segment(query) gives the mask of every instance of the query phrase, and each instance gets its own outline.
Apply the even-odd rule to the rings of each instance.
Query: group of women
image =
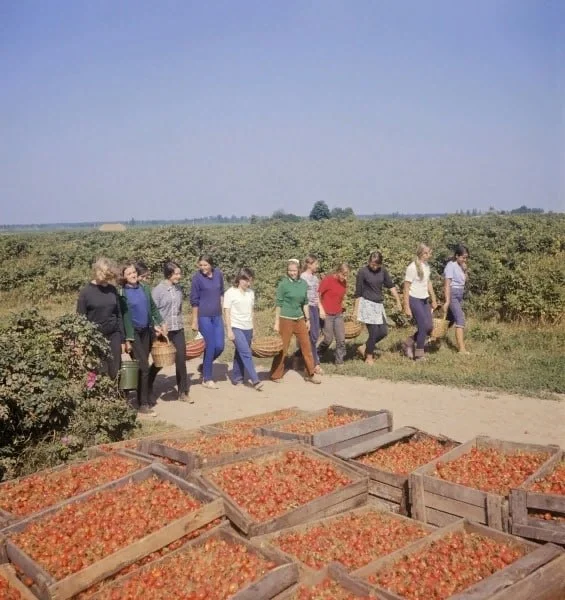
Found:
[[[151,290],[149,286],[150,272],[143,262],[127,262],[118,273],[118,287],[113,285],[117,273],[108,259],[100,259],[93,265],[93,279],[80,292],[76,310],[96,325],[109,342],[111,351],[103,369],[112,379],[118,376],[122,354],[132,355],[139,363],[137,407],[140,412],[155,416],[152,388],[159,369],[149,362],[152,341],[155,335],[166,335],[176,349],[176,380],[178,400],[193,403],[189,391],[190,383],[186,366],[186,344],[183,315],[183,294],[180,284],[182,273],[179,265],[171,260],[164,264],[164,279]],[[296,338],[309,383],[320,384],[322,370],[319,362],[335,339],[335,365],[342,366],[346,355],[344,307],[349,269],[348,263],[339,263],[334,271],[320,281],[318,276],[319,262],[315,256],[307,255],[302,268],[298,259],[289,259],[286,272],[277,285],[274,329],[282,338],[282,349],[273,359],[269,378],[274,382],[280,382],[284,374],[286,357],[292,337]],[[210,255],[201,255],[191,282],[190,301],[192,309],[192,330],[200,332],[205,342],[204,358],[198,369],[204,388],[217,389],[213,374],[213,362],[224,352],[225,336],[234,344],[235,349],[231,381],[236,386],[248,380],[257,392],[263,388],[252,359],[251,345],[253,337],[255,296],[252,288],[254,272],[246,267],[239,270],[231,286],[226,291],[223,274]],[[407,266],[403,287],[403,305],[397,288],[383,263],[383,255],[377,251],[371,253],[365,266],[357,272],[353,318],[367,326],[368,340],[359,350],[366,364],[373,364],[376,344],[388,335],[387,319],[384,307],[384,291],[388,289],[396,303],[396,308],[414,319],[417,331],[402,343],[404,355],[416,361],[425,360],[425,343],[432,330],[432,312],[438,306],[430,275],[431,247],[419,244],[414,261]],[[459,244],[444,271],[444,316],[455,329],[459,352],[466,353],[463,332],[465,321],[462,305],[467,273],[468,249]]]

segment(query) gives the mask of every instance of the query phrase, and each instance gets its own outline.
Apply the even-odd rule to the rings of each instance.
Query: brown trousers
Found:
[[[281,317],[279,321],[279,332],[282,339],[283,347],[280,353],[275,356],[272,363],[270,375],[271,379],[279,379],[283,377],[285,360],[291,340],[292,335],[295,335],[303,357],[306,367],[307,374],[310,376],[314,375],[315,366],[310,343],[309,334],[305,319],[292,320]]]

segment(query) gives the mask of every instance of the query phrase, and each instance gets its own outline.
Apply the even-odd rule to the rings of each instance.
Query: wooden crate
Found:
[[[393,512],[398,512],[403,515],[409,515],[410,505],[408,475],[398,474],[372,466],[363,464],[355,459],[401,441],[407,441],[411,438],[421,436],[430,437],[445,444],[452,443],[457,445],[461,444],[444,436],[432,435],[412,427],[404,427],[389,433],[381,434],[377,433],[361,442],[352,439],[350,446],[334,453],[337,457],[350,462],[368,474],[369,478],[369,494],[376,497],[385,502]]]
[[[285,409],[281,409],[252,415],[246,417],[218,422],[208,425],[203,426],[202,428],[211,432],[222,431],[229,431],[233,428],[246,423],[250,419],[263,417],[268,420],[266,422],[257,424],[250,425],[248,429],[254,429],[260,427],[266,427],[272,423],[303,415],[311,414],[310,412],[298,408],[298,407],[293,406]],[[286,410],[292,410],[296,412],[296,415],[289,417],[284,416],[279,418],[275,418]]]
[[[37,600],[37,598],[18,578],[14,569],[11,565],[3,564],[0,567],[0,577],[7,581],[11,588],[14,588],[19,594],[22,600]]]
[[[490,576],[480,581],[463,591],[451,596],[447,600],[485,600],[490,599],[497,593],[522,580],[527,576],[549,563],[562,554],[562,550],[551,544],[544,546],[518,538],[506,533],[481,525],[473,523],[466,519],[462,519],[442,528],[407,547],[375,561],[364,567],[352,573],[352,576],[365,580],[371,575],[393,564],[398,560],[428,547],[434,542],[453,532],[463,531],[480,535],[508,544],[520,546],[528,552],[521,558]],[[369,583],[382,600],[406,600],[393,592]]]
[[[242,589],[229,598],[233,600],[270,600],[278,596],[282,591],[287,589],[298,580],[298,568],[292,561],[288,561],[282,554],[270,549],[261,549],[236,533],[229,527],[220,525],[164,557],[150,563],[112,582],[109,587],[118,587],[126,582],[157,567],[165,565],[172,557],[183,553],[189,548],[194,548],[206,543],[210,539],[215,537],[244,545],[251,551],[273,562],[277,565],[274,569],[256,581]],[[92,596],[90,600],[98,600],[101,595],[101,591]]]
[[[266,427],[260,427],[255,429],[265,435],[272,436],[287,440],[298,441],[320,448],[329,453],[334,453],[344,447],[343,443],[355,438],[360,442],[368,436],[373,435],[377,432],[384,433],[391,431],[393,422],[392,413],[387,410],[369,411],[332,404],[329,408],[311,412],[306,415],[285,420]],[[362,419],[340,426],[310,434],[295,433],[280,431],[283,426],[292,423],[313,420],[326,414],[329,409],[339,414],[352,414],[363,415]]]
[[[449,482],[433,476],[437,462],[449,462],[467,453],[474,447],[482,448],[491,447],[510,453],[519,451],[548,453],[552,456],[560,450],[557,446],[547,446],[503,441],[484,436],[479,436],[463,444],[411,473],[409,477],[411,512],[413,518],[442,527],[463,517],[505,532],[509,532],[509,510],[508,497]]]
[[[171,426],[171,428],[152,435],[139,438],[133,438],[116,442],[109,443],[92,446],[86,449],[88,458],[93,458],[102,454],[110,453],[117,450],[136,450],[141,442],[145,440],[158,439],[168,435],[175,435],[188,432],[188,430],[175,426]]]
[[[260,460],[290,450],[301,451],[313,458],[326,461],[351,478],[351,483],[345,486],[289,511],[278,517],[262,522],[255,520],[247,511],[242,508],[226,493],[210,479],[209,475],[221,467],[206,468],[195,472],[196,477],[203,481],[208,490],[219,495],[224,499],[226,514],[234,526],[245,535],[251,537],[269,533],[316,519],[346,511],[366,503],[368,498],[368,479],[345,463],[319,450],[299,444],[290,444],[282,450],[265,449],[250,460]],[[232,465],[244,461],[233,461]]]
[[[294,585],[287,590],[276,596],[274,600],[297,600],[296,594],[300,589],[302,585],[313,586],[318,584],[328,578],[336,582],[346,591],[351,595],[361,598],[373,597],[377,600],[377,598],[374,594],[372,587],[366,583],[350,576],[340,563],[332,562],[324,569],[300,579],[300,583]]]
[[[325,570],[326,564],[322,569],[316,570],[301,561],[298,557],[288,554],[276,545],[276,541],[280,536],[295,532],[306,532],[313,527],[321,525],[326,525],[331,527],[332,523],[349,515],[354,515],[363,516],[373,512],[387,514],[390,518],[414,524],[431,533],[437,529],[435,527],[422,523],[418,523],[406,517],[389,512],[386,507],[377,500],[369,498],[368,503],[358,508],[342,512],[336,515],[314,520],[292,527],[280,530],[276,532],[251,538],[251,541],[262,547],[273,548],[298,564],[301,574],[301,578],[314,576]],[[347,573],[347,567],[343,566],[344,569]]]
[[[32,477],[41,476],[45,476],[51,473],[60,472],[96,459],[108,455],[103,453],[93,454],[92,457],[86,460],[79,460],[70,462],[51,468],[40,471],[17,479],[4,482],[0,485],[0,497],[7,486],[12,485],[16,482],[20,482]],[[11,513],[0,508],[0,530],[9,525],[30,517],[32,514],[21,516]],[[117,454],[126,458],[138,461],[140,464],[139,468],[148,465],[151,461],[144,457],[132,455],[120,450]],[[71,498],[67,498],[55,503],[53,506],[59,506],[67,502]],[[33,514],[36,514],[50,507],[46,507]]]
[[[510,497],[510,509],[512,534],[541,541],[547,541],[565,545],[565,520],[544,520],[532,517],[528,514],[528,510],[536,510],[551,514],[560,512],[560,516],[565,517],[565,495],[541,493],[529,491],[529,487],[537,480],[550,474],[565,458],[565,452],[561,451],[553,456],[519,488],[511,490]]]
[[[149,554],[166,546],[184,536],[225,515],[223,500],[196,485],[175,476],[157,464],[154,463],[128,476],[86,492],[66,502],[38,513],[3,530],[0,544],[3,548],[3,559],[7,558],[33,580],[39,591],[37,596],[42,600],[66,600]],[[132,481],[141,481],[154,475],[172,483],[203,503],[202,507],[174,521],[157,531],[119,550],[86,568],[60,580],[56,580],[9,539],[10,534],[22,531],[30,524],[55,513],[67,504],[85,501],[98,492],[121,487]]]

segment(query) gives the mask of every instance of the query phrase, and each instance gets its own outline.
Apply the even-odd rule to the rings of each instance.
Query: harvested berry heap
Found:
[[[435,541],[425,548],[398,560],[388,567],[368,577],[368,581],[393,592],[408,600],[443,600],[468,588],[519,559],[526,553],[520,546],[513,546],[482,536],[465,532],[454,532],[439,540]]]
[[[302,451],[288,451],[276,453],[258,460],[239,462],[218,469],[207,475],[240,506],[259,522],[266,521],[333,491],[350,483],[351,479],[336,468],[330,462],[308,455]]]
[[[538,479],[531,485],[530,490],[534,492],[549,494],[565,495],[565,461],[563,461],[550,473],[542,478]]]
[[[311,434],[344,425],[366,418],[366,415],[359,413],[337,413],[332,409],[328,409],[326,414],[313,418],[307,418],[293,422],[277,428],[280,431],[294,433]]]
[[[101,491],[84,500],[66,505],[57,511],[29,524],[21,532],[9,534],[12,541],[57,580],[61,579],[90,565],[200,507],[200,502],[181,490],[173,484],[155,477],[150,477],[140,482],[131,482],[119,488]]]
[[[332,561],[338,561],[351,570],[357,569],[377,558],[390,553],[426,535],[427,531],[420,525],[384,512],[374,511],[347,515],[322,524],[318,524],[301,531],[296,531],[276,536],[272,541],[281,550],[295,557],[312,569],[320,569]]]
[[[68,467],[63,469],[29,476],[23,479],[3,484],[0,495],[0,509],[22,517],[31,514],[105,483],[115,480],[141,468],[141,464],[137,461],[118,455],[111,455]]]
[[[547,453],[528,453],[524,452],[506,453],[494,448],[479,448],[473,447],[469,452],[454,460],[444,463],[440,462],[436,464],[435,476],[448,481],[484,491],[507,496],[511,488],[520,486],[530,476],[550,457]]]
[[[257,448],[280,443],[280,440],[270,437],[256,435],[248,431],[239,432],[220,434],[211,436],[203,434],[192,438],[164,440],[162,443],[167,446],[186,451],[202,456],[216,456],[225,453],[231,453],[246,449]]]
[[[376,467],[389,472],[401,475],[407,475],[419,467],[437,458],[458,445],[452,442],[442,442],[431,436],[422,435],[406,440],[402,440],[359,457],[356,461],[372,467]]]
[[[102,589],[100,600],[170,600],[176,598],[187,600],[211,599],[222,600],[232,597],[235,593],[263,576],[276,567],[276,564],[249,550],[242,544],[215,538],[211,538],[202,544],[185,550],[146,570],[137,573],[126,580]]]
[[[291,600],[374,600],[374,596],[361,597],[345,590],[340,584],[330,579],[326,578],[319,584],[311,586],[301,585],[297,592],[293,595]]]
[[[22,596],[18,590],[14,588],[0,571],[0,600],[22,600]]]
[[[246,419],[235,422],[227,422],[219,426],[222,428],[234,432],[244,432],[250,429],[267,425],[269,425],[278,421],[294,417],[301,413],[296,409],[281,409],[283,410],[253,416]]]

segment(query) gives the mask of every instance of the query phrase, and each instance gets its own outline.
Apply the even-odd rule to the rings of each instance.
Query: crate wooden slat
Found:
[[[195,548],[204,544],[212,538],[218,538],[243,545],[249,550],[256,554],[273,562],[277,565],[274,569],[259,579],[240,590],[229,598],[233,600],[255,600],[259,599],[270,600],[276,597],[295,583],[298,579],[298,566],[287,559],[282,554],[271,549],[262,549],[239,535],[229,527],[221,525],[205,533],[195,540],[191,541],[167,555],[117,579],[108,586],[111,587],[118,587],[130,580],[157,567],[164,566],[171,557],[181,555],[190,548]],[[103,592],[98,592],[92,596],[90,600],[99,600]]]
[[[209,475],[221,467],[206,468],[196,472],[196,476],[204,482],[207,488],[224,499],[226,514],[231,522],[244,534],[250,537],[266,534],[315,519],[339,513],[366,503],[368,498],[368,479],[357,470],[350,467],[346,463],[319,450],[299,444],[290,444],[282,449],[272,450],[268,448],[250,460],[260,460],[264,457],[272,456],[292,450],[302,452],[312,458],[328,462],[351,479],[351,483],[334,491],[313,500],[268,521],[260,522],[253,518],[246,510],[241,507],[220,487],[210,479]],[[245,461],[233,461],[231,464]]]
[[[38,595],[41,600],[66,600],[151,553],[204,526],[218,518],[225,516],[225,509],[222,499],[195,484],[177,477],[156,463],[152,464],[123,478],[100,486],[73,498],[57,506],[45,510],[4,529],[0,541],[9,560],[17,566],[29,577],[33,579],[39,591]],[[59,580],[51,576],[9,539],[10,534],[22,531],[31,523],[54,514],[64,506],[73,503],[86,501],[92,496],[102,491],[119,488],[130,482],[137,482],[145,480],[153,475],[170,482],[203,503],[200,508],[168,524],[162,528],[105,557],[84,569]]]
[[[430,533],[436,530],[436,527],[417,522],[404,516],[392,513],[386,509],[388,508],[377,500],[369,498],[368,502],[363,506],[333,515],[328,517],[316,519],[302,524],[276,531],[276,532],[251,538],[251,541],[262,547],[274,548],[298,564],[301,575],[301,581],[303,577],[311,577],[318,574],[325,569],[326,565],[320,569],[315,569],[302,562],[298,557],[289,554],[276,545],[276,540],[281,536],[296,532],[306,532],[313,527],[321,525],[330,526],[338,520],[351,515],[363,516],[372,513],[384,513],[392,519],[413,524],[422,528]],[[343,568],[347,573],[347,567]]]
[[[52,473],[62,472],[73,467],[79,466],[108,455],[104,453],[94,453],[89,459],[74,461],[60,465],[12,480],[7,481],[0,484],[0,499],[3,491],[16,482],[20,482],[32,477],[42,476],[46,476]],[[67,502],[69,498],[58,501],[54,504],[24,516],[20,516],[1,509],[0,510],[0,530],[10,525],[30,517],[43,511],[48,508],[59,506]],[[139,469],[151,463],[151,460],[142,456],[136,456],[120,450],[114,454],[139,462]],[[89,492],[88,488],[85,492]]]
[[[310,412],[309,414],[278,422],[269,426],[256,428],[263,434],[287,440],[300,441],[331,453],[340,449],[339,444],[349,440],[377,432],[385,433],[392,430],[393,417],[391,412],[387,410],[370,411],[337,405],[332,405],[326,409]],[[363,416],[359,420],[340,426],[309,434],[287,432],[280,430],[286,425],[297,422],[310,421],[327,414],[328,409],[338,414],[354,414]]]
[[[508,533],[510,527],[508,497],[493,493],[483,491],[447,481],[433,476],[437,463],[452,461],[470,452],[473,447],[484,448],[495,448],[508,453],[519,451],[537,453],[548,453],[550,457],[560,451],[557,446],[547,446],[503,441],[485,436],[479,436],[459,446],[411,473],[409,477],[411,512],[413,518],[436,525],[441,526],[454,522],[462,517]]]
[[[565,545],[565,520],[553,520],[547,521],[532,517],[528,514],[528,510],[537,510],[549,513],[558,513],[565,518],[565,495],[534,492],[529,489],[535,481],[548,475],[561,463],[565,461],[565,451],[561,451],[553,456],[520,487],[512,490],[510,494],[510,511],[512,519],[511,529],[513,534],[541,541],[552,542]]]
[[[365,455],[399,442],[407,441],[412,438],[423,436],[432,438],[442,443],[460,445],[456,441],[443,436],[429,434],[413,427],[404,427],[386,434],[373,434],[365,440],[353,440],[345,447],[334,453],[337,457],[351,462],[369,475],[369,494],[386,502],[393,511],[405,515],[409,514],[410,505],[409,488],[409,475],[398,474],[370,465],[360,463],[357,459]]]
[[[37,600],[37,598],[18,578],[14,569],[11,565],[5,564],[0,565],[0,577],[4,579],[9,583],[10,587],[14,588],[20,595],[23,600]]]
[[[466,519],[461,519],[456,522],[444,527],[404,548],[389,555],[373,562],[352,573],[352,576],[366,581],[369,576],[390,566],[403,557],[428,548],[434,542],[443,538],[448,534],[462,531],[477,534],[504,543],[519,546],[526,550],[526,554],[518,560],[488,577],[474,584],[461,592],[450,596],[448,600],[486,600],[498,593],[519,582],[545,565],[562,555],[562,550],[558,547],[551,544],[543,546],[479,524],[473,523]],[[406,600],[395,593],[368,582],[379,596],[386,600]]]
[[[217,422],[201,427],[204,429],[210,429],[211,432],[216,432],[217,430],[226,431],[230,431],[231,427],[234,426],[245,423],[250,419],[261,417],[269,418],[273,418],[272,424],[273,423],[304,415],[311,414],[310,412],[299,408],[295,406],[292,406],[287,408],[278,410],[255,414],[240,418]],[[289,410],[293,410],[296,414],[291,417],[274,418],[282,413]],[[248,426],[252,429],[263,426],[267,427],[267,424],[261,425],[255,425]],[[269,426],[272,423],[268,423]]]

